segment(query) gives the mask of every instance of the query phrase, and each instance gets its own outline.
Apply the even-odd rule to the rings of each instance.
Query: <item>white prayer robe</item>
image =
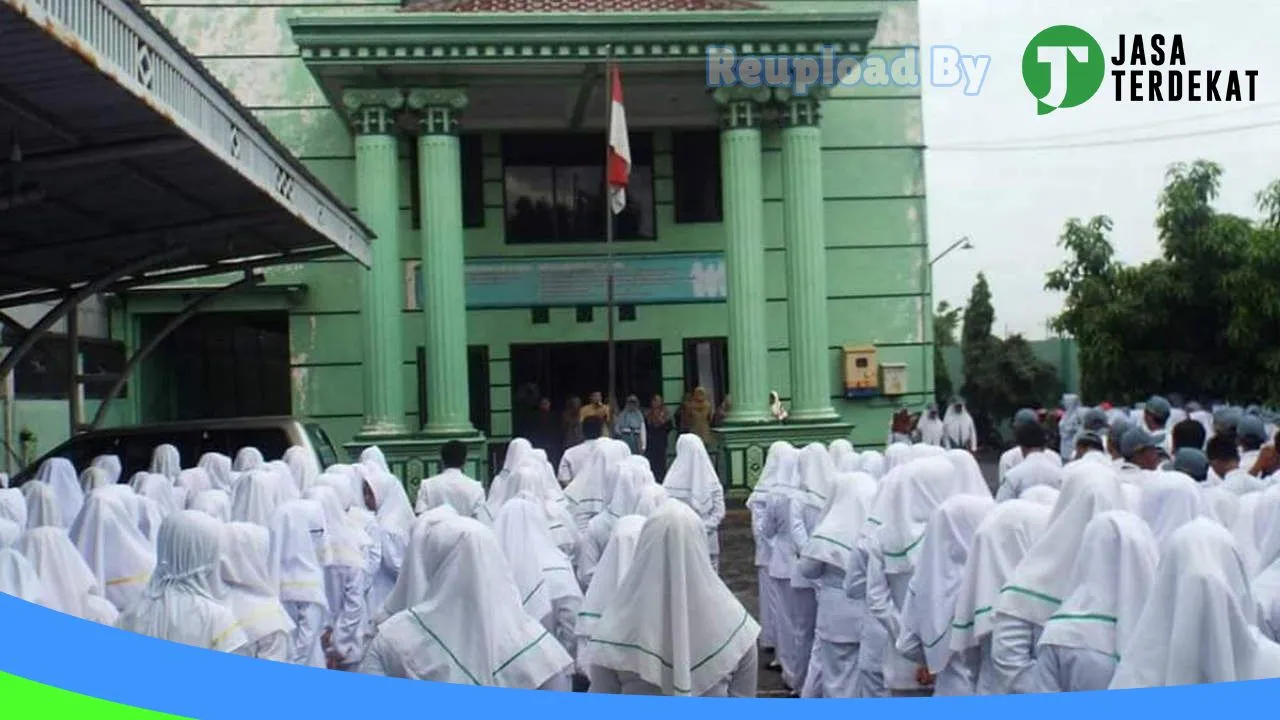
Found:
[[[618,692],[626,694],[755,697],[757,680],[757,641],[760,627],[713,570],[706,547],[704,522],[687,504],[667,502],[649,518],[642,530],[633,563],[616,594],[595,625],[587,658],[592,692]]]
[[[224,527],[224,541],[219,570],[226,593],[226,600],[246,638],[247,643],[242,654],[260,659],[287,662],[290,656],[291,636],[296,626],[280,601],[272,583],[268,567],[270,544],[270,534],[267,529],[253,523],[227,523]]]
[[[1086,528],[1072,572],[1072,591],[1047,622],[1038,642],[1035,666],[1030,682],[1033,690],[1041,693],[1105,690],[1111,682],[1120,648],[1127,642],[1149,595],[1159,557],[1158,541],[1143,519],[1129,512],[1117,510],[1097,514]]]

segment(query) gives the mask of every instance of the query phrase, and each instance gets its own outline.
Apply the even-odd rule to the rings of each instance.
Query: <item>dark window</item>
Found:
[[[549,309],[545,307],[531,308],[531,320],[532,324],[549,324]]]
[[[619,321],[622,322],[632,322],[636,320],[637,309],[634,304],[624,304],[618,307]]]
[[[710,393],[713,405],[717,407],[727,393],[729,388],[727,338],[700,338],[684,340],[684,353],[685,387],[687,393],[698,387],[702,387]],[[762,395],[769,391],[766,387],[760,391]]]
[[[462,134],[459,138],[460,142],[462,215],[464,228],[484,228],[485,220],[483,164],[484,160],[482,136],[475,134]],[[410,141],[409,146],[409,168],[411,223],[412,229],[419,229],[421,225],[421,187],[419,175],[419,165],[416,141]]]
[[[65,399],[69,397],[69,350],[66,335],[50,333],[41,338],[18,363],[14,371],[14,391],[17,399]],[[123,342],[98,338],[80,337],[78,341],[84,379],[84,391],[86,399],[103,399],[126,364],[126,352]],[[5,326],[1,339],[7,347],[14,347],[20,340],[17,334]],[[127,398],[127,382],[118,394],[117,399]]]
[[[579,323],[589,323],[593,321],[593,307],[589,306],[578,306],[576,309],[576,321]]]
[[[674,214],[676,223],[702,223],[722,221],[722,193],[719,130],[698,130],[674,132],[672,138],[675,201]]]
[[[605,238],[605,205],[604,178],[605,138],[603,134],[507,134],[502,141],[504,176],[506,242],[513,243],[603,242]],[[629,136],[632,165],[627,194],[627,206],[614,220],[616,240],[653,240],[656,236],[654,208],[652,135],[645,133],[633,133]]]
[[[487,435],[491,434],[491,407],[489,391],[490,378],[488,345],[473,345],[467,347],[470,417],[473,427]],[[428,410],[427,367],[426,350],[424,346],[418,346],[416,352],[416,364],[418,387],[418,418],[420,428],[425,428],[428,421]]]

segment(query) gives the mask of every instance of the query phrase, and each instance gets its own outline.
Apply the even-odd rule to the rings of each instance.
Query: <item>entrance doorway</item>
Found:
[[[559,417],[569,397],[577,397],[584,400],[593,392],[608,393],[608,343],[579,343],[512,345],[510,349],[510,360],[512,391],[512,425],[515,436],[528,436],[537,430],[536,410],[539,400],[544,397],[551,400],[553,412]],[[619,404],[634,393],[645,406],[651,396],[662,392],[662,354],[660,341],[654,340],[616,341],[616,383]]]
[[[198,314],[190,318],[164,339],[145,363],[145,379],[140,406],[142,422],[163,422],[215,418],[291,415],[292,397],[289,355],[289,317],[285,310],[243,313],[215,312]],[[145,343],[172,319],[173,315],[143,315],[141,319],[141,342]]]

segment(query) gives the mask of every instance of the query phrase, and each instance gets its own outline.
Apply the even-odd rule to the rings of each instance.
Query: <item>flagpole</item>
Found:
[[[606,55],[604,89],[603,93],[606,107],[605,122],[605,157],[603,178],[607,268],[606,279],[608,377],[608,395],[606,399],[611,414],[618,401],[616,389],[615,302],[614,240],[615,230],[609,182],[609,165],[612,115],[613,109],[613,64],[612,45],[608,43],[605,47]]]

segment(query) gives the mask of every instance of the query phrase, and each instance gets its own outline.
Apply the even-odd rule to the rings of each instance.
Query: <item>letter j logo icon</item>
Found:
[[[1055,110],[1076,107],[1090,100],[1100,89],[1106,74],[1106,59],[1098,42],[1086,31],[1074,26],[1060,25],[1044,29],[1029,42],[1022,59],[1022,75],[1027,88],[1037,100],[1038,114],[1045,115]]]

